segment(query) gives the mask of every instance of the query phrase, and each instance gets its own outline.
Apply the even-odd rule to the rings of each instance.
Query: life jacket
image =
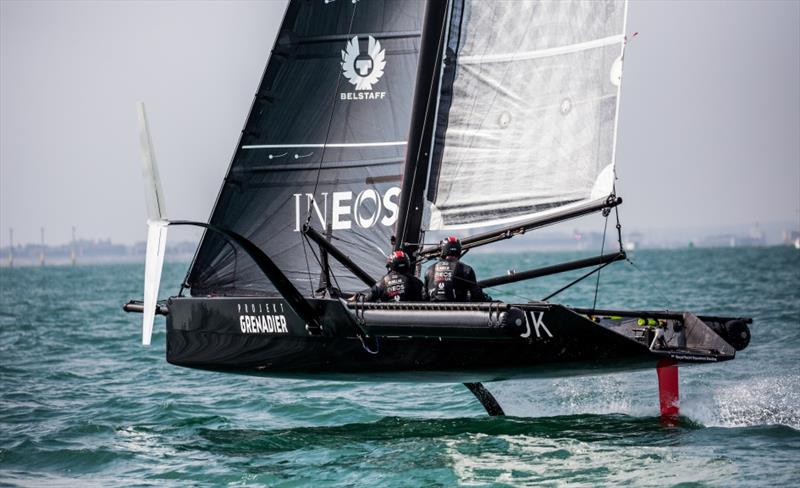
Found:
[[[368,301],[379,301],[383,302],[392,301],[421,301],[423,293],[423,286],[421,281],[413,275],[402,273],[395,271],[390,271],[373,286]]]
[[[485,301],[486,297],[476,282],[476,277],[473,269],[469,266],[456,259],[441,259],[427,269],[425,280],[426,297],[431,301],[463,302],[470,301]]]

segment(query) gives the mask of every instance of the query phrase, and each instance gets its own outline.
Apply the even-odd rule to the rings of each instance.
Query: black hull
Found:
[[[311,300],[322,318],[322,333],[310,332],[305,324],[280,298],[173,298],[167,304],[167,359],[171,364],[194,368],[264,376],[362,381],[424,381],[473,382],[505,379],[584,375],[654,368],[659,361],[669,359],[683,363],[706,363],[733,359],[736,351],[699,319],[686,347],[665,342],[651,350],[646,328],[635,327],[644,319],[632,317],[595,317],[558,305],[542,303],[513,305],[487,305],[438,306],[423,304],[363,305],[360,311],[335,300]],[[500,327],[496,307],[513,308],[524,313],[524,323],[519,329]],[[688,322],[684,318],[660,321],[666,329]],[[714,318],[721,322],[731,319]]]

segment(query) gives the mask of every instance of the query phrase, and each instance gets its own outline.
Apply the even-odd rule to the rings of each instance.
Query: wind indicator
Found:
[[[150,345],[160,282],[163,265],[168,223],[166,219],[165,203],[145,110],[144,102],[138,102],[137,106],[140,132],[140,143],[148,229],[146,251],[143,306],[142,345]]]

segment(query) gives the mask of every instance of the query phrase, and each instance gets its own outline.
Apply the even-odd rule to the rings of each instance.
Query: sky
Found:
[[[42,225],[49,244],[68,242],[73,224],[82,239],[111,238],[114,242],[129,243],[145,239],[145,211],[135,103],[142,99],[146,104],[169,217],[205,221],[209,216],[287,4],[284,0],[239,2],[77,2],[21,2],[0,0],[0,245],[8,245],[8,228],[13,226],[15,243],[38,242]],[[627,32],[639,34],[628,44],[623,82],[617,148],[618,193],[626,200],[621,211],[626,229],[646,231],[784,222],[800,227],[800,1],[630,2]]]

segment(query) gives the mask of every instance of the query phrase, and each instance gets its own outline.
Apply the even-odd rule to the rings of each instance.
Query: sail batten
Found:
[[[312,36],[306,36],[298,38],[297,42],[300,44],[325,43],[330,42],[338,42],[345,41],[350,39],[349,34],[338,34],[334,35]],[[399,31],[395,32],[363,32],[358,35],[365,36],[371,36],[377,39],[414,38],[418,38],[420,35],[420,31]]]
[[[496,62],[521,61],[576,52],[612,44],[618,44],[624,41],[624,35],[621,34],[599,39],[576,44],[533,51],[487,54],[483,55],[463,56],[458,58],[459,65],[476,64],[482,64]]]
[[[313,143],[291,144],[271,144],[249,145],[243,145],[241,149],[276,149],[299,148],[324,148],[328,147],[333,148],[360,148],[375,147],[398,146],[402,146],[406,145],[406,141],[385,141],[381,142],[365,142],[343,143]]]

